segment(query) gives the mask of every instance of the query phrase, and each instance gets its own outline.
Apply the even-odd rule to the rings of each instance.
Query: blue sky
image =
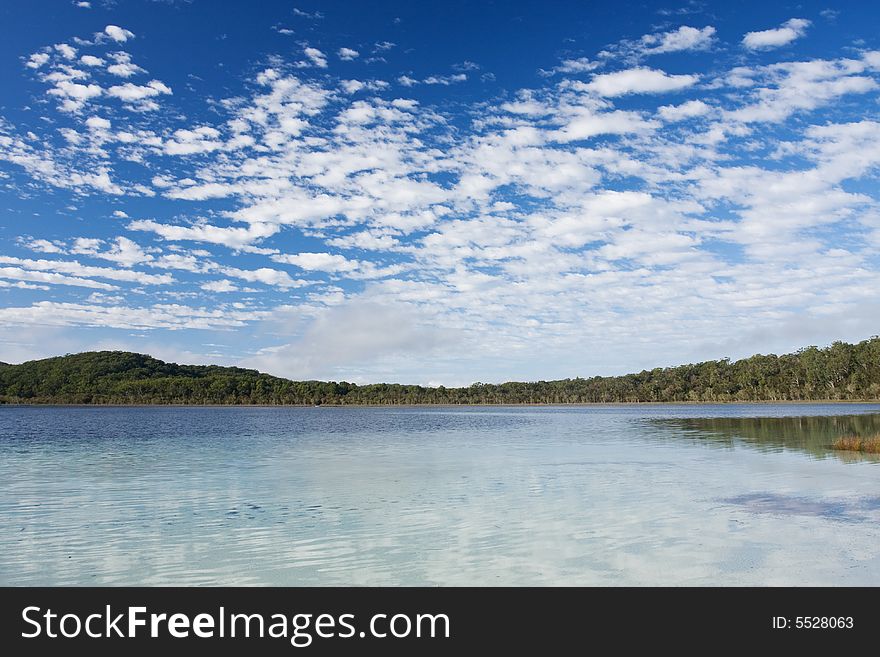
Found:
[[[236,364],[295,378],[447,384],[585,376],[865,338],[878,333],[880,274],[880,103],[880,7],[873,3],[663,2],[185,2],[137,0],[110,2],[5,2],[0,10],[0,359],[9,362],[93,349],[129,349],[180,362]]]

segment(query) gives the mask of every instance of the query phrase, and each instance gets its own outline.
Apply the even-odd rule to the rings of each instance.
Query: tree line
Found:
[[[385,383],[361,385],[346,382],[294,381],[243,368],[170,364],[147,355],[120,351],[88,352],[26,362],[16,365],[0,363],[0,403],[110,404],[339,405],[424,404],[564,404],[577,403],[880,400],[880,336],[854,344],[836,342],[825,348],[811,346],[787,355],[757,355],[732,362],[725,359],[651,370],[620,376],[493,384],[475,383],[466,387],[431,387]]]

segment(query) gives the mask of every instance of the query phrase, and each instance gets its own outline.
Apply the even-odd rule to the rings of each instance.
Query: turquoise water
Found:
[[[695,585],[879,585],[880,576],[880,462],[827,449],[837,434],[880,432],[880,405],[782,405],[445,408],[112,408],[0,407],[0,585]]]

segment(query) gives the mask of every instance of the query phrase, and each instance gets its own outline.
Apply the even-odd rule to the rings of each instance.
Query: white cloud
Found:
[[[342,47],[336,52],[339,58],[345,61],[350,61],[356,59],[360,53],[356,50],[346,47]]]
[[[723,68],[727,55],[676,58],[686,76],[638,66],[647,55],[711,48],[713,29],[683,27],[611,46],[608,53],[561,61],[556,80],[534,77],[535,89],[511,90],[472,106],[393,97],[384,79],[342,80],[324,71],[297,71],[297,62],[280,57],[222,99],[150,115],[133,115],[119,108],[138,109],[166,94],[159,87],[129,85],[84,57],[71,61],[51,45],[27,72],[74,115],[58,117],[54,105],[34,104],[34,119],[20,129],[0,120],[0,174],[10,190],[56,198],[62,224],[34,218],[28,230],[48,239],[20,238],[17,246],[52,255],[3,262],[3,290],[52,288],[27,295],[55,304],[6,309],[0,320],[10,324],[178,329],[240,329],[234,338],[256,350],[267,368],[331,378],[398,379],[409,376],[448,382],[476,377],[549,378],[652,366],[660,343],[671,362],[692,360],[733,336],[776,327],[874,297],[880,280],[873,255],[880,244],[880,211],[873,178],[880,163],[879,131],[870,113],[878,92],[876,53],[852,50],[848,57]],[[107,36],[94,42],[71,41],[111,66],[131,61]],[[358,348],[344,347],[345,330],[330,323],[351,320],[349,331],[387,331],[389,335],[363,337]],[[408,74],[400,85],[452,84],[455,76]],[[441,345],[415,368],[408,340]],[[398,334],[367,317],[370,312],[391,312]],[[62,226],[91,226],[95,231],[77,239]],[[684,91],[679,97],[626,95]],[[175,275],[172,285],[146,278]],[[875,325],[863,309],[859,326]],[[186,307],[197,300],[210,310]],[[144,205],[138,195],[158,196]]]
[[[565,126],[550,134],[552,138],[563,143],[585,139],[605,134],[632,134],[648,132],[656,128],[658,124],[644,119],[639,113],[630,111],[617,110],[609,112],[597,112],[589,108],[583,108],[569,112]]]
[[[357,80],[341,80],[340,85],[347,93],[352,94],[365,89],[371,91],[377,91],[385,89],[390,86],[387,82],[379,80],[369,80],[365,81]]]
[[[688,26],[682,26],[677,29],[659,34],[647,35],[642,38],[643,52],[649,55],[692,50],[705,50],[710,47],[716,31],[714,27],[708,26],[701,28],[696,28]]]
[[[53,88],[47,91],[47,94],[58,97],[63,99],[60,109],[71,112],[77,112],[82,109],[88,101],[101,95],[104,91],[98,84],[89,84],[85,85],[65,80],[61,80]]]
[[[399,84],[407,87],[411,87],[420,84],[448,86],[452,84],[463,82],[467,80],[467,74],[462,73],[444,76],[440,75],[435,75],[429,76],[421,80],[416,79],[406,75],[399,76],[397,80]]]
[[[304,18],[311,19],[324,19],[324,14],[319,11],[310,12],[297,8],[293,8],[292,11],[294,15]]]
[[[177,253],[169,253],[162,255],[147,263],[151,267],[161,269],[173,269],[198,273],[207,273],[216,270],[216,266],[212,263],[200,260],[200,257],[196,251],[191,251],[185,254]]]
[[[541,70],[540,72],[545,75],[552,75],[555,73],[576,74],[581,73],[588,73],[595,70],[601,66],[601,62],[594,61],[585,57],[580,57],[576,59],[563,59],[561,63],[548,71]]]
[[[390,364],[415,358],[422,361],[441,347],[454,344],[463,345],[462,336],[432,324],[430,316],[407,304],[367,301],[357,301],[329,308],[309,323],[306,329],[296,342],[264,350],[256,356],[245,360],[244,365],[271,371],[298,379],[353,379],[350,375],[342,377],[336,367],[342,367],[350,372],[352,367],[360,367],[366,364]]]
[[[154,260],[153,256],[148,254],[135,242],[123,236],[115,237],[114,243],[109,250],[95,253],[95,256],[105,260],[113,261],[125,267],[131,267],[137,264],[145,263]]]
[[[305,270],[313,271],[314,270],[336,272],[345,272],[354,270],[358,268],[358,264],[349,260],[343,256],[327,253],[311,253],[307,252],[293,255],[276,255],[271,258],[276,261],[295,265]]]
[[[84,265],[77,261],[45,260],[24,259],[8,256],[0,256],[0,263],[13,265],[29,270],[44,272],[57,272],[82,277],[102,278],[109,280],[129,282],[151,285],[167,285],[173,283],[175,279],[170,274],[152,274],[126,269],[117,269]],[[78,253],[91,253],[85,248],[81,248]],[[99,239],[92,242],[101,242]]]
[[[748,32],[742,39],[743,46],[751,50],[764,50],[776,48],[786,45],[799,38],[804,36],[807,28],[811,25],[811,21],[799,18],[794,18],[785,22],[778,28],[752,32]]]
[[[128,229],[138,231],[149,231],[157,234],[167,241],[199,241],[224,245],[233,248],[247,245],[257,240],[268,237],[278,232],[279,226],[266,223],[252,223],[247,227],[221,227],[205,224],[187,227],[161,224],[152,220],[136,220],[128,224]]]
[[[271,259],[275,261],[294,265],[308,271],[319,271],[354,279],[374,279],[397,275],[407,268],[400,264],[383,267],[369,261],[358,261],[348,259],[341,255],[317,252],[306,252],[298,254],[272,254]]]
[[[662,93],[682,90],[692,86],[698,81],[699,76],[690,74],[672,75],[660,70],[647,68],[634,68],[612,73],[595,75],[587,86],[589,90],[593,91],[601,96],[614,97],[629,94]]]
[[[106,290],[115,290],[117,286],[88,279],[51,272],[28,270],[18,267],[4,267],[0,266],[0,278],[46,283],[54,285],[61,285]]]
[[[40,68],[48,62],[50,58],[48,54],[44,52],[35,53],[30,56],[26,64],[28,68],[36,69]]]
[[[221,183],[206,183],[204,184],[194,184],[181,188],[170,189],[163,194],[169,198],[194,201],[228,197],[236,191],[235,187]],[[210,152],[223,146],[218,142],[208,141],[199,141],[192,143],[169,142],[165,144],[165,153],[175,155]]]
[[[51,289],[49,286],[45,285],[29,283],[24,281],[18,281],[11,283],[5,280],[0,280],[0,288],[10,288],[34,290],[41,290],[46,291]]]
[[[400,241],[391,235],[385,234],[379,234],[369,231],[361,231],[350,235],[329,239],[327,245],[343,248],[356,248],[365,250],[386,251],[391,251],[400,245]]]
[[[222,279],[220,280],[214,280],[201,284],[201,289],[211,292],[223,293],[230,292],[234,292],[240,290],[237,286],[227,279]]]
[[[223,143],[219,140],[220,132],[211,126],[200,126],[192,129],[180,129],[174,132],[173,138],[164,143],[163,149],[166,154],[173,155],[187,155],[201,153],[206,153],[217,150],[223,147]]]
[[[105,163],[92,163],[91,171],[82,171],[71,165],[64,165],[58,162],[52,149],[46,149],[42,144],[40,149],[20,138],[3,134],[3,123],[0,121],[0,161],[4,160],[19,166],[35,179],[58,188],[71,189],[78,193],[85,193],[90,188],[112,194],[123,194],[122,188],[112,181]]]
[[[288,273],[284,271],[266,267],[259,268],[255,270],[247,270],[231,267],[223,267],[219,269],[225,275],[251,282],[258,282],[266,285],[278,287],[284,289],[302,287],[312,284],[311,282],[303,279],[293,279]]]
[[[571,59],[565,59],[557,66],[549,70],[542,70],[538,71],[543,75],[548,76],[558,73],[567,74],[577,74],[591,72],[601,66],[601,62],[591,60],[585,57]]]
[[[77,50],[68,44],[62,43],[54,45],[55,50],[61,54],[64,59],[71,60],[75,58]]]
[[[80,61],[83,65],[91,67],[104,66],[105,60],[101,58],[91,55],[84,55],[80,57]]]
[[[94,116],[88,118],[85,122],[85,124],[89,129],[94,130],[109,130],[111,126],[111,122],[107,119],[100,117]]]
[[[358,80],[341,80],[340,85],[347,93],[352,94],[357,92],[365,88],[366,86],[364,83]]]
[[[104,30],[105,35],[114,41],[119,42],[124,42],[135,36],[131,31],[114,25],[107,25]]]
[[[45,239],[19,239],[20,243],[27,248],[34,251],[45,253],[64,253],[63,249],[58,245]]]
[[[127,329],[197,329],[204,330],[240,327],[265,315],[259,311],[237,311],[226,308],[218,309],[194,308],[176,304],[155,304],[151,306],[138,307],[41,301],[27,307],[14,307],[0,308],[0,318],[4,323],[17,325],[56,326],[86,326]]]
[[[118,263],[127,268],[136,264],[149,263],[154,260],[153,256],[146,253],[138,244],[123,236],[118,236],[113,240],[108,249],[103,248],[106,244],[105,240],[94,238],[87,238],[79,237],[74,239],[68,250],[60,249],[44,252],[77,254],[90,256]],[[132,274],[118,273],[118,270],[112,270],[93,268],[85,268],[78,263],[69,263],[54,261],[19,261],[27,267],[43,269],[59,268],[63,271],[71,271],[96,276],[114,278],[121,280],[137,280]],[[157,278],[149,276],[144,281],[158,284],[171,283],[173,279],[166,277]]]
[[[796,112],[815,109],[843,95],[867,93],[877,88],[877,83],[873,78],[863,75],[864,65],[856,60],[815,60],[774,64],[749,71],[750,87],[746,99],[754,99],[752,103],[725,113],[728,119],[744,122],[781,122]]]
[[[423,84],[432,85],[442,85],[447,86],[454,83],[463,82],[468,79],[465,73],[456,74],[445,76],[430,76],[421,81]]]
[[[328,64],[326,56],[321,50],[313,47],[306,47],[303,52],[309,59],[313,65],[319,68],[327,68]]]
[[[166,85],[160,81],[156,80],[152,80],[147,85],[136,85],[132,83],[128,83],[112,86],[107,89],[107,95],[121,100],[127,103],[142,103],[142,102],[160,95],[168,95],[172,94],[172,90]],[[146,105],[151,109],[155,109],[154,105]]]
[[[871,69],[878,71],[880,71],[880,51],[874,50],[876,51],[869,51],[862,53],[862,58]]]
[[[116,57],[116,63],[107,67],[107,72],[118,77],[128,78],[136,74],[145,72],[145,70],[131,62],[127,57]],[[124,53],[118,53],[118,55],[127,55]]]
[[[73,242],[71,249],[71,253],[78,254],[93,254],[100,248],[103,243],[103,240],[95,238],[89,238],[77,237]]]
[[[658,108],[658,114],[664,121],[671,122],[676,122],[705,115],[711,111],[711,107],[702,101],[698,100],[691,100],[678,105],[672,105],[662,106]]]

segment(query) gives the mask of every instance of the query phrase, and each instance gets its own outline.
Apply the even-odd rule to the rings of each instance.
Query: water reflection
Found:
[[[717,585],[880,585],[880,480],[875,462],[816,458],[838,434],[877,431],[880,406],[644,405],[552,408],[0,408],[0,585]],[[823,417],[780,418],[794,412]],[[748,449],[724,449],[735,443]]]
[[[852,500],[834,500],[796,496],[765,492],[744,494],[720,500],[721,502],[741,507],[749,512],[785,516],[815,516],[845,522],[858,522],[873,521],[880,506],[880,497],[866,498],[859,498]]]
[[[762,451],[778,451],[784,449],[801,450],[816,458],[825,458],[832,454],[844,461],[865,460],[878,460],[878,456],[830,449],[832,444],[840,436],[853,436],[866,437],[880,434],[880,414],[860,414],[856,415],[777,417],[694,417],[653,419],[648,422],[664,431],[695,440],[705,440],[720,445],[732,446],[740,442]]]

